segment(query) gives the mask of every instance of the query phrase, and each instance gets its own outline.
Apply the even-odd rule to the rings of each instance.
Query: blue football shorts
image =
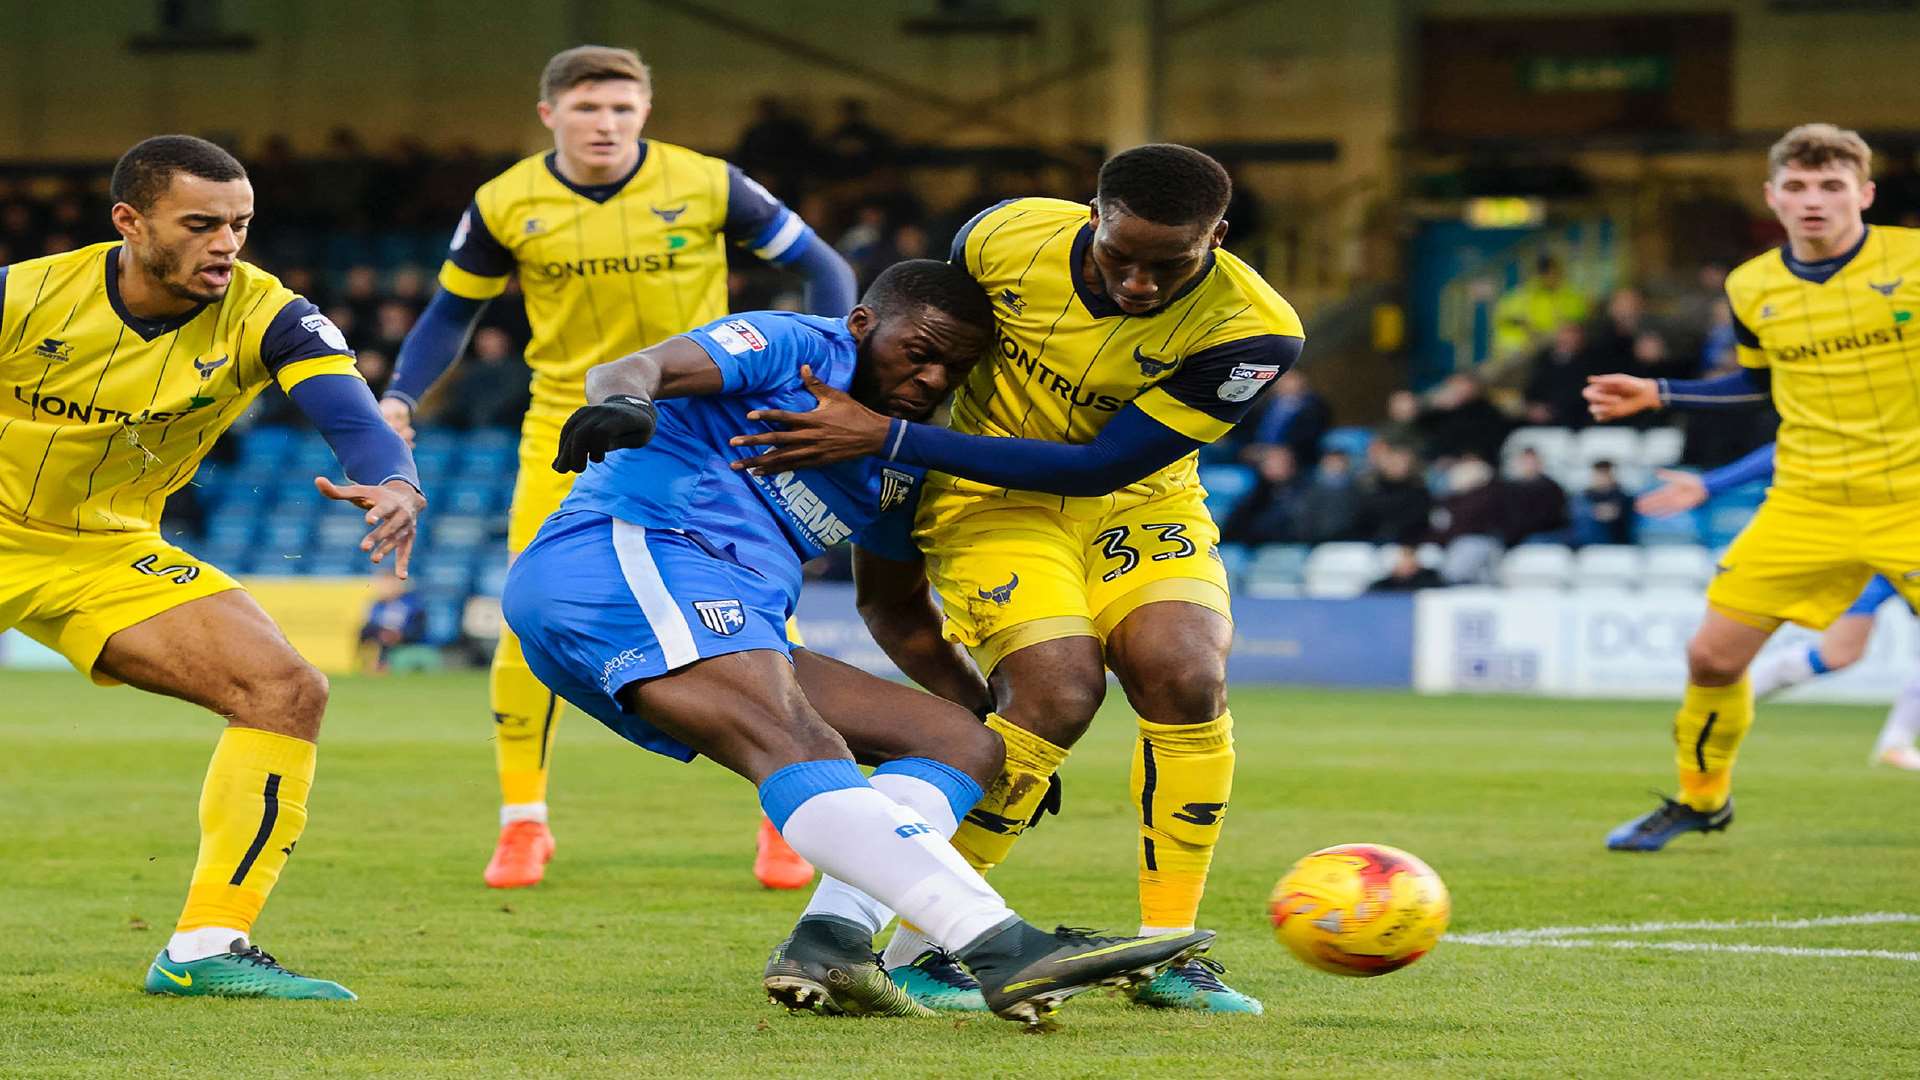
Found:
[[[511,566],[502,597],[503,618],[520,638],[528,666],[543,685],[639,746],[686,762],[697,752],[621,707],[617,694],[630,683],[665,675],[705,658],[759,649],[774,650],[791,659],[791,646],[785,630],[793,599],[782,586],[743,566],[695,531],[641,527],[594,511],[576,510],[553,514]]]

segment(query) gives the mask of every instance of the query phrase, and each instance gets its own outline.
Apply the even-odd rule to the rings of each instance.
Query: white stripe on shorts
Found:
[[[686,665],[700,658],[687,622],[677,602],[668,591],[646,544],[647,529],[615,518],[611,525],[615,552],[627,584],[659,641],[665,663],[670,671]]]

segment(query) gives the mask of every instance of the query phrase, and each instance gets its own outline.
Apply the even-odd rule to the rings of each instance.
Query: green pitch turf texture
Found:
[[[1037,1037],[999,1020],[861,1021],[784,1015],[760,996],[759,970],[806,895],[762,891],[748,873],[757,808],[746,784],[706,763],[679,766],[630,747],[575,713],[559,733],[553,804],[559,854],[540,888],[491,892],[479,880],[496,829],[491,739],[481,676],[337,680],[307,830],[255,937],[294,969],[341,980],[362,996],[347,1005],[154,999],[139,992],[143,970],[170,930],[194,859],[196,793],[217,725],[195,709],[123,689],[101,690],[70,674],[0,674],[0,1073],[7,1076],[692,1076],[831,1077],[1911,1075],[1920,1070],[1920,962],[1893,958],[1615,947],[1497,947],[1448,941],[1411,969],[1370,981],[1321,975],[1295,962],[1269,935],[1267,890],[1295,857],[1333,842],[1382,841],[1421,854],[1452,887],[1455,933],[1653,921],[1800,919],[1920,910],[1920,777],[1864,767],[1879,709],[1807,706],[1764,708],[1741,761],[1739,819],[1728,835],[1684,838],[1658,856],[1606,853],[1601,837],[1670,784],[1667,705],[1239,689],[1234,698],[1240,763],[1230,818],[1202,914],[1235,983],[1265,1000],[1263,1019],[1151,1012],[1098,994],[1068,1004],[1059,1033]],[[1028,836],[992,880],[1033,920],[1129,930],[1136,921],[1133,817],[1125,785],[1132,722],[1117,694],[1066,769],[1066,812]],[[1606,935],[1605,940],[1919,952],[1920,923],[1765,927]]]

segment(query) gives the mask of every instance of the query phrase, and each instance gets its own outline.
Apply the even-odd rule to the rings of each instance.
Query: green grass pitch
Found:
[[[1604,852],[1602,835],[1671,784],[1666,705],[1242,689],[1234,697],[1240,763],[1230,819],[1202,915],[1235,982],[1266,1000],[1264,1019],[1159,1013],[1091,994],[1066,1006],[1060,1033],[1035,1037],[999,1020],[859,1021],[783,1015],[759,994],[760,965],[802,904],[803,894],[763,892],[748,874],[756,807],[748,786],[705,762],[681,767],[628,746],[575,713],[560,732],[552,804],[560,851],[543,887],[500,894],[479,882],[495,829],[491,736],[478,675],[336,681],[308,829],[255,936],[293,968],[339,979],[362,995],[354,1005],[150,999],[139,991],[144,967],[170,931],[194,857],[196,797],[216,724],[189,707],[59,674],[4,673],[0,687],[0,1075],[689,1076],[832,1077],[1911,1075],[1920,1070],[1920,923],[1691,929],[1601,935],[1596,945],[1499,947],[1452,940],[1408,970],[1375,980],[1339,979],[1300,966],[1270,937],[1264,902],[1274,879],[1301,853],[1340,841],[1382,841],[1419,853],[1447,879],[1455,904],[1452,934],[1655,921],[1746,921],[1920,912],[1920,777],[1864,767],[1879,709],[1828,707],[1764,708],[1741,763],[1738,821],[1728,835],[1684,838],[1660,856]],[[1128,929],[1135,923],[1133,824],[1125,781],[1131,722],[1117,695],[1066,769],[1066,813],[1028,836],[993,880],[1035,921]],[[1900,956],[1845,956],[1819,950],[1876,950]]]

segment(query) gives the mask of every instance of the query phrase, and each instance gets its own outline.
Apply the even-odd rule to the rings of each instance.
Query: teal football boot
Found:
[[[936,1011],[961,1012],[988,1012],[988,1006],[978,981],[955,961],[951,954],[936,948],[928,948],[907,965],[889,969],[887,974],[896,985],[918,1003]]]
[[[188,997],[207,996],[301,1000],[355,1001],[358,996],[336,982],[303,976],[287,969],[260,948],[237,939],[229,952],[184,963],[171,960],[164,946],[147,971],[144,990],[150,994]]]
[[[1182,964],[1169,967],[1134,992],[1133,999],[1137,1004],[1160,1008],[1181,1009],[1211,1012],[1262,1015],[1264,1011],[1261,1001],[1228,986],[1219,978],[1227,970],[1219,962],[1206,957],[1195,957]]]

